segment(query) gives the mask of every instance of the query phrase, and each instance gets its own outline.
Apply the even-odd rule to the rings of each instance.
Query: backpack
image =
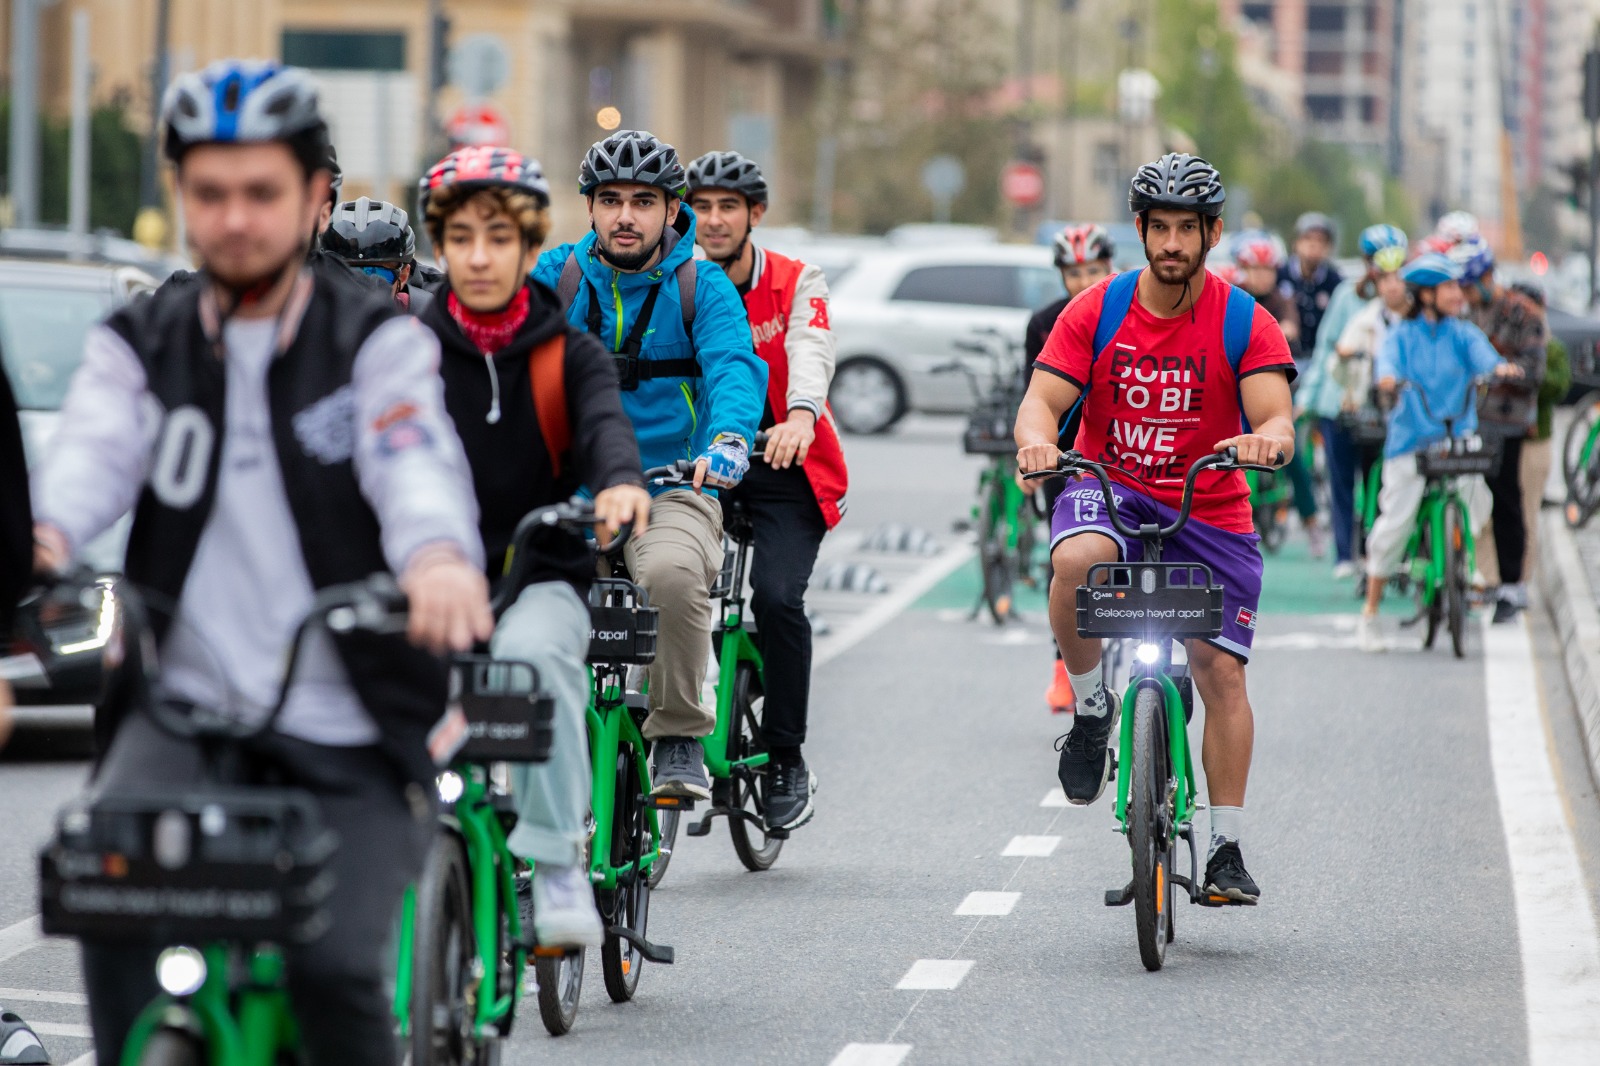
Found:
[[[695,315],[695,298],[697,283],[697,273],[694,260],[690,259],[680,264],[676,270],[684,329],[692,344],[693,338],[693,322]],[[569,309],[583,281],[582,271],[575,252],[565,260],[556,291],[563,309]]]
[[[1094,335],[1090,369],[1085,386],[1064,423],[1080,410],[1086,399],[1093,377],[1093,366],[1105,349],[1109,347],[1127,315],[1135,295],[1141,268],[1117,274],[1107,286]],[[1251,338],[1256,304],[1255,298],[1241,288],[1230,284],[1223,326],[1223,339],[1225,353],[1236,379]],[[1243,416],[1241,403],[1241,426],[1247,433],[1250,427]],[[1214,277],[1210,283],[1224,283]]]
[[[530,385],[541,434],[550,457],[553,477],[560,478],[562,457],[570,448],[572,439],[565,387],[564,368],[566,349],[566,332],[563,328],[556,336],[534,348],[529,355]]]
[[[641,359],[643,345],[663,282],[658,282],[650,289],[621,350],[612,352],[622,391],[634,391],[642,381],[664,378],[699,378],[703,372],[696,357],[660,360]],[[564,263],[557,287],[557,295],[563,310],[570,309],[580,286],[589,289],[588,332],[604,343],[601,333],[601,310],[599,294],[583,275],[574,251]],[[692,348],[697,276],[695,261],[691,259],[679,264],[675,271],[685,332]]]

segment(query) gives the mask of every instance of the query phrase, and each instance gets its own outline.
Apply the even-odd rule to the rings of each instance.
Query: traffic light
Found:
[[[430,73],[433,92],[436,94],[443,89],[448,80],[449,41],[451,29],[451,20],[442,13],[435,13],[432,19],[430,41]]]
[[[1583,210],[1587,205],[1590,185],[1587,160],[1577,159],[1559,169],[1569,178],[1570,188],[1566,200],[1570,207]]]
[[[1591,123],[1600,123],[1600,45],[1592,48],[1585,54],[1584,60],[1583,111],[1585,120]]]

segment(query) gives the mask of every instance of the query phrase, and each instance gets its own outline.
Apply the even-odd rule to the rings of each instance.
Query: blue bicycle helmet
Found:
[[[239,144],[281,142],[291,144],[310,169],[327,169],[329,154],[326,123],[320,113],[317,88],[307,71],[270,61],[221,60],[199,72],[180,75],[167,90],[161,107],[165,155],[177,163],[190,148],[203,144]]]
[[[1359,237],[1359,246],[1361,254],[1368,259],[1372,259],[1380,250],[1397,246],[1403,253],[1408,247],[1408,239],[1404,231],[1390,224],[1380,223],[1368,227],[1362,231]]]
[[[1458,265],[1442,254],[1429,252],[1419,257],[1404,267],[1401,272],[1401,277],[1408,287],[1415,289],[1432,288],[1449,281],[1460,281],[1462,271]]]
[[[1492,250],[1486,240],[1482,236],[1474,234],[1459,240],[1447,255],[1460,268],[1460,280],[1465,284],[1475,283],[1494,268],[1495,260]]]

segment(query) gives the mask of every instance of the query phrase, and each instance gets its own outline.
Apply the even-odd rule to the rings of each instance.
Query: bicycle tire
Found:
[[[1132,759],[1129,783],[1129,838],[1133,854],[1134,909],[1141,961],[1149,972],[1162,969],[1168,937],[1167,923],[1172,910],[1171,849],[1163,813],[1170,792],[1164,704],[1160,690],[1147,685],[1137,692],[1134,709]]]
[[[537,999],[542,1022],[551,1036],[561,1036],[570,1031],[576,1020],[581,994],[586,953],[582,950],[560,956],[537,957],[533,960],[538,987]]]
[[[194,1034],[181,1029],[161,1028],[151,1033],[138,1060],[139,1066],[207,1066],[208,1061],[204,1045]]]
[[[416,888],[416,922],[411,1003],[410,1066],[491,1066],[498,1061],[498,1040],[479,1040],[472,1034],[479,992],[474,972],[478,957],[466,856],[459,838],[452,833],[441,833],[436,839]]]
[[[657,813],[660,836],[660,851],[656,860],[652,865],[648,881],[650,889],[655,890],[664,879],[675,848],[681,821],[681,812],[677,810],[658,809]]]
[[[1468,578],[1465,560],[1463,529],[1459,506],[1452,504],[1446,507],[1445,555],[1446,559],[1444,590],[1445,608],[1453,652],[1456,658],[1465,658],[1466,607]]]
[[[624,745],[618,754],[610,853],[612,866],[623,867],[635,862],[650,850],[650,829],[640,797],[640,783],[635,761],[638,756],[632,746]],[[607,925],[622,925],[642,936],[647,935],[650,886],[648,875],[635,875],[619,883],[615,889],[601,890],[597,894],[600,912]],[[642,954],[633,945],[608,931],[601,947],[602,974],[608,995],[616,1003],[628,1002],[634,997],[644,961]]]
[[[756,829],[749,820],[734,814],[728,818],[730,836],[736,853],[742,864],[751,872],[761,872],[771,868],[781,853],[784,840],[768,835],[765,828],[765,806],[759,793],[754,773],[737,769],[728,781],[728,805],[731,810],[746,810],[761,820],[760,843],[756,839]],[[747,662],[740,662],[736,669],[733,703],[734,719],[730,726],[728,741],[728,758],[735,761],[745,759],[764,750],[760,735],[755,692],[755,669]]]
[[[1568,427],[1562,443],[1562,472],[1568,495],[1562,512],[1570,528],[1583,528],[1600,506],[1600,443],[1589,446],[1590,435],[1600,431],[1600,390],[1585,395],[1575,408],[1578,413]],[[1588,463],[1581,463],[1582,451],[1587,445],[1591,452]]]
[[[1416,583],[1416,597],[1419,611],[1425,614],[1425,627],[1422,647],[1426,650],[1433,647],[1443,618],[1444,606],[1444,597],[1440,588],[1429,589],[1428,582],[1425,578]],[[1431,560],[1433,531],[1431,523],[1424,521],[1418,543],[1418,558]]]
[[[985,544],[982,555],[984,601],[995,625],[1005,626],[1011,618],[1014,604],[1014,580],[1011,564],[1004,549],[996,544]]]

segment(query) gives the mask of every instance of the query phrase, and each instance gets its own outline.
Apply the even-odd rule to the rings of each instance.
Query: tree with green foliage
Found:
[[[124,235],[130,233],[138,210],[141,149],[140,137],[128,126],[129,100],[121,96],[92,109],[90,129],[90,226],[94,229],[110,229]],[[46,224],[64,225],[67,221],[70,165],[70,122],[42,113],[40,119],[40,220]],[[9,124],[10,96],[0,94],[0,129]],[[0,139],[0,175],[8,171],[10,146],[7,140]]]
[[[1308,140],[1303,142],[1292,157],[1267,167],[1254,187],[1252,205],[1269,227],[1286,234],[1291,233],[1296,217],[1307,211],[1321,211],[1335,218],[1341,226],[1341,246],[1348,252],[1360,230],[1376,222],[1387,222],[1411,230],[1415,214],[1403,190],[1396,182],[1375,170],[1369,170],[1365,181],[1381,181],[1382,198],[1375,213],[1358,162],[1343,146]]]
[[[1156,0],[1153,42],[1154,70],[1163,87],[1157,110],[1164,124],[1185,133],[1195,143],[1200,154],[1218,168],[1229,183],[1250,184],[1265,135],[1237,65],[1237,51],[1235,37],[1223,29],[1214,0]]]

